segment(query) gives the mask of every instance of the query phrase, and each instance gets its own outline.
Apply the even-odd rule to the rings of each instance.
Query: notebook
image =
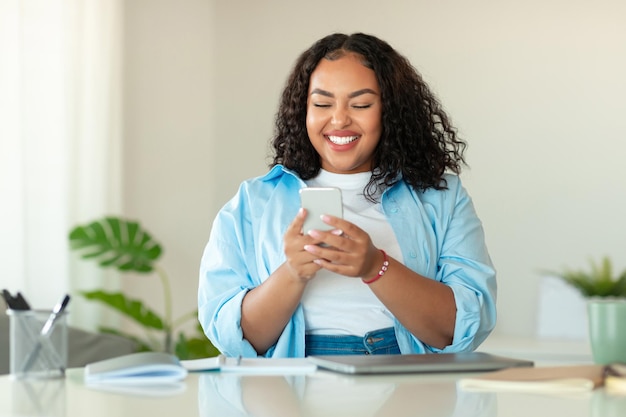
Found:
[[[467,352],[465,353],[416,354],[390,355],[341,355],[309,356],[308,359],[319,367],[338,372],[353,374],[404,373],[466,372],[479,371],[490,371],[513,367],[531,367],[535,364],[531,361],[500,356],[482,352]]]
[[[188,371],[182,366],[176,356],[162,352],[137,352],[88,364],[84,370],[84,380],[87,385],[96,384],[123,385],[144,385],[149,384],[156,385],[181,381],[185,379]]]

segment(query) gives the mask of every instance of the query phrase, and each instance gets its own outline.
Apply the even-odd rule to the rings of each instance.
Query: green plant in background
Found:
[[[148,308],[141,300],[127,298],[122,292],[109,292],[98,290],[80,292],[87,299],[102,303],[134,321],[146,330],[145,338],[129,335],[111,328],[100,327],[101,332],[118,334],[136,341],[141,351],[161,351],[173,353],[181,359],[191,359],[216,356],[220,353],[204,335],[197,319],[197,309],[176,319],[172,317],[171,287],[167,274],[157,263],[162,253],[162,246],[145,230],[136,222],[114,217],[106,217],[84,225],[79,225],[72,229],[69,235],[70,248],[79,252],[82,258],[94,260],[103,268],[114,268],[122,272],[134,272],[144,274],[156,273],[163,287],[165,311],[162,316]],[[190,337],[178,329],[191,320],[196,320],[195,334]]]
[[[626,270],[618,276],[614,277],[612,263],[608,257],[604,257],[598,265],[590,260],[591,268],[587,271],[581,270],[573,271],[567,269],[561,272],[556,273],[552,273],[579,290],[584,297],[626,297]]]

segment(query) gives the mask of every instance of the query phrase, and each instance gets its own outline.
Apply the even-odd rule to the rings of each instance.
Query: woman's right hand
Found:
[[[286,260],[285,264],[292,278],[301,281],[308,281],[314,278],[316,273],[321,267],[314,262],[317,258],[312,254],[304,250],[305,245],[315,244],[320,243],[308,235],[303,235],[302,230],[305,218],[307,214],[306,209],[301,208],[284,235],[284,251],[286,256]]]

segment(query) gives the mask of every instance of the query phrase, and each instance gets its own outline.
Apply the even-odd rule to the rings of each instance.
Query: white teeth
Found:
[[[348,136],[344,137],[336,136],[328,136],[328,139],[333,143],[339,145],[344,145],[349,143],[357,139],[359,137],[357,136]]]

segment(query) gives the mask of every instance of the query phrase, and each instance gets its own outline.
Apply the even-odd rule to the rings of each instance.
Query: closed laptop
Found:
[[[535,364],[531,361],[500,356],[482,352],[466,352],[464,353],[415,354],[391,355],[340,355],[308,356],[309,360],[321,368],[344,373],[355,374],[401,373],[467,372],[478,371],[490,371],[513,367],[529,367]]]

